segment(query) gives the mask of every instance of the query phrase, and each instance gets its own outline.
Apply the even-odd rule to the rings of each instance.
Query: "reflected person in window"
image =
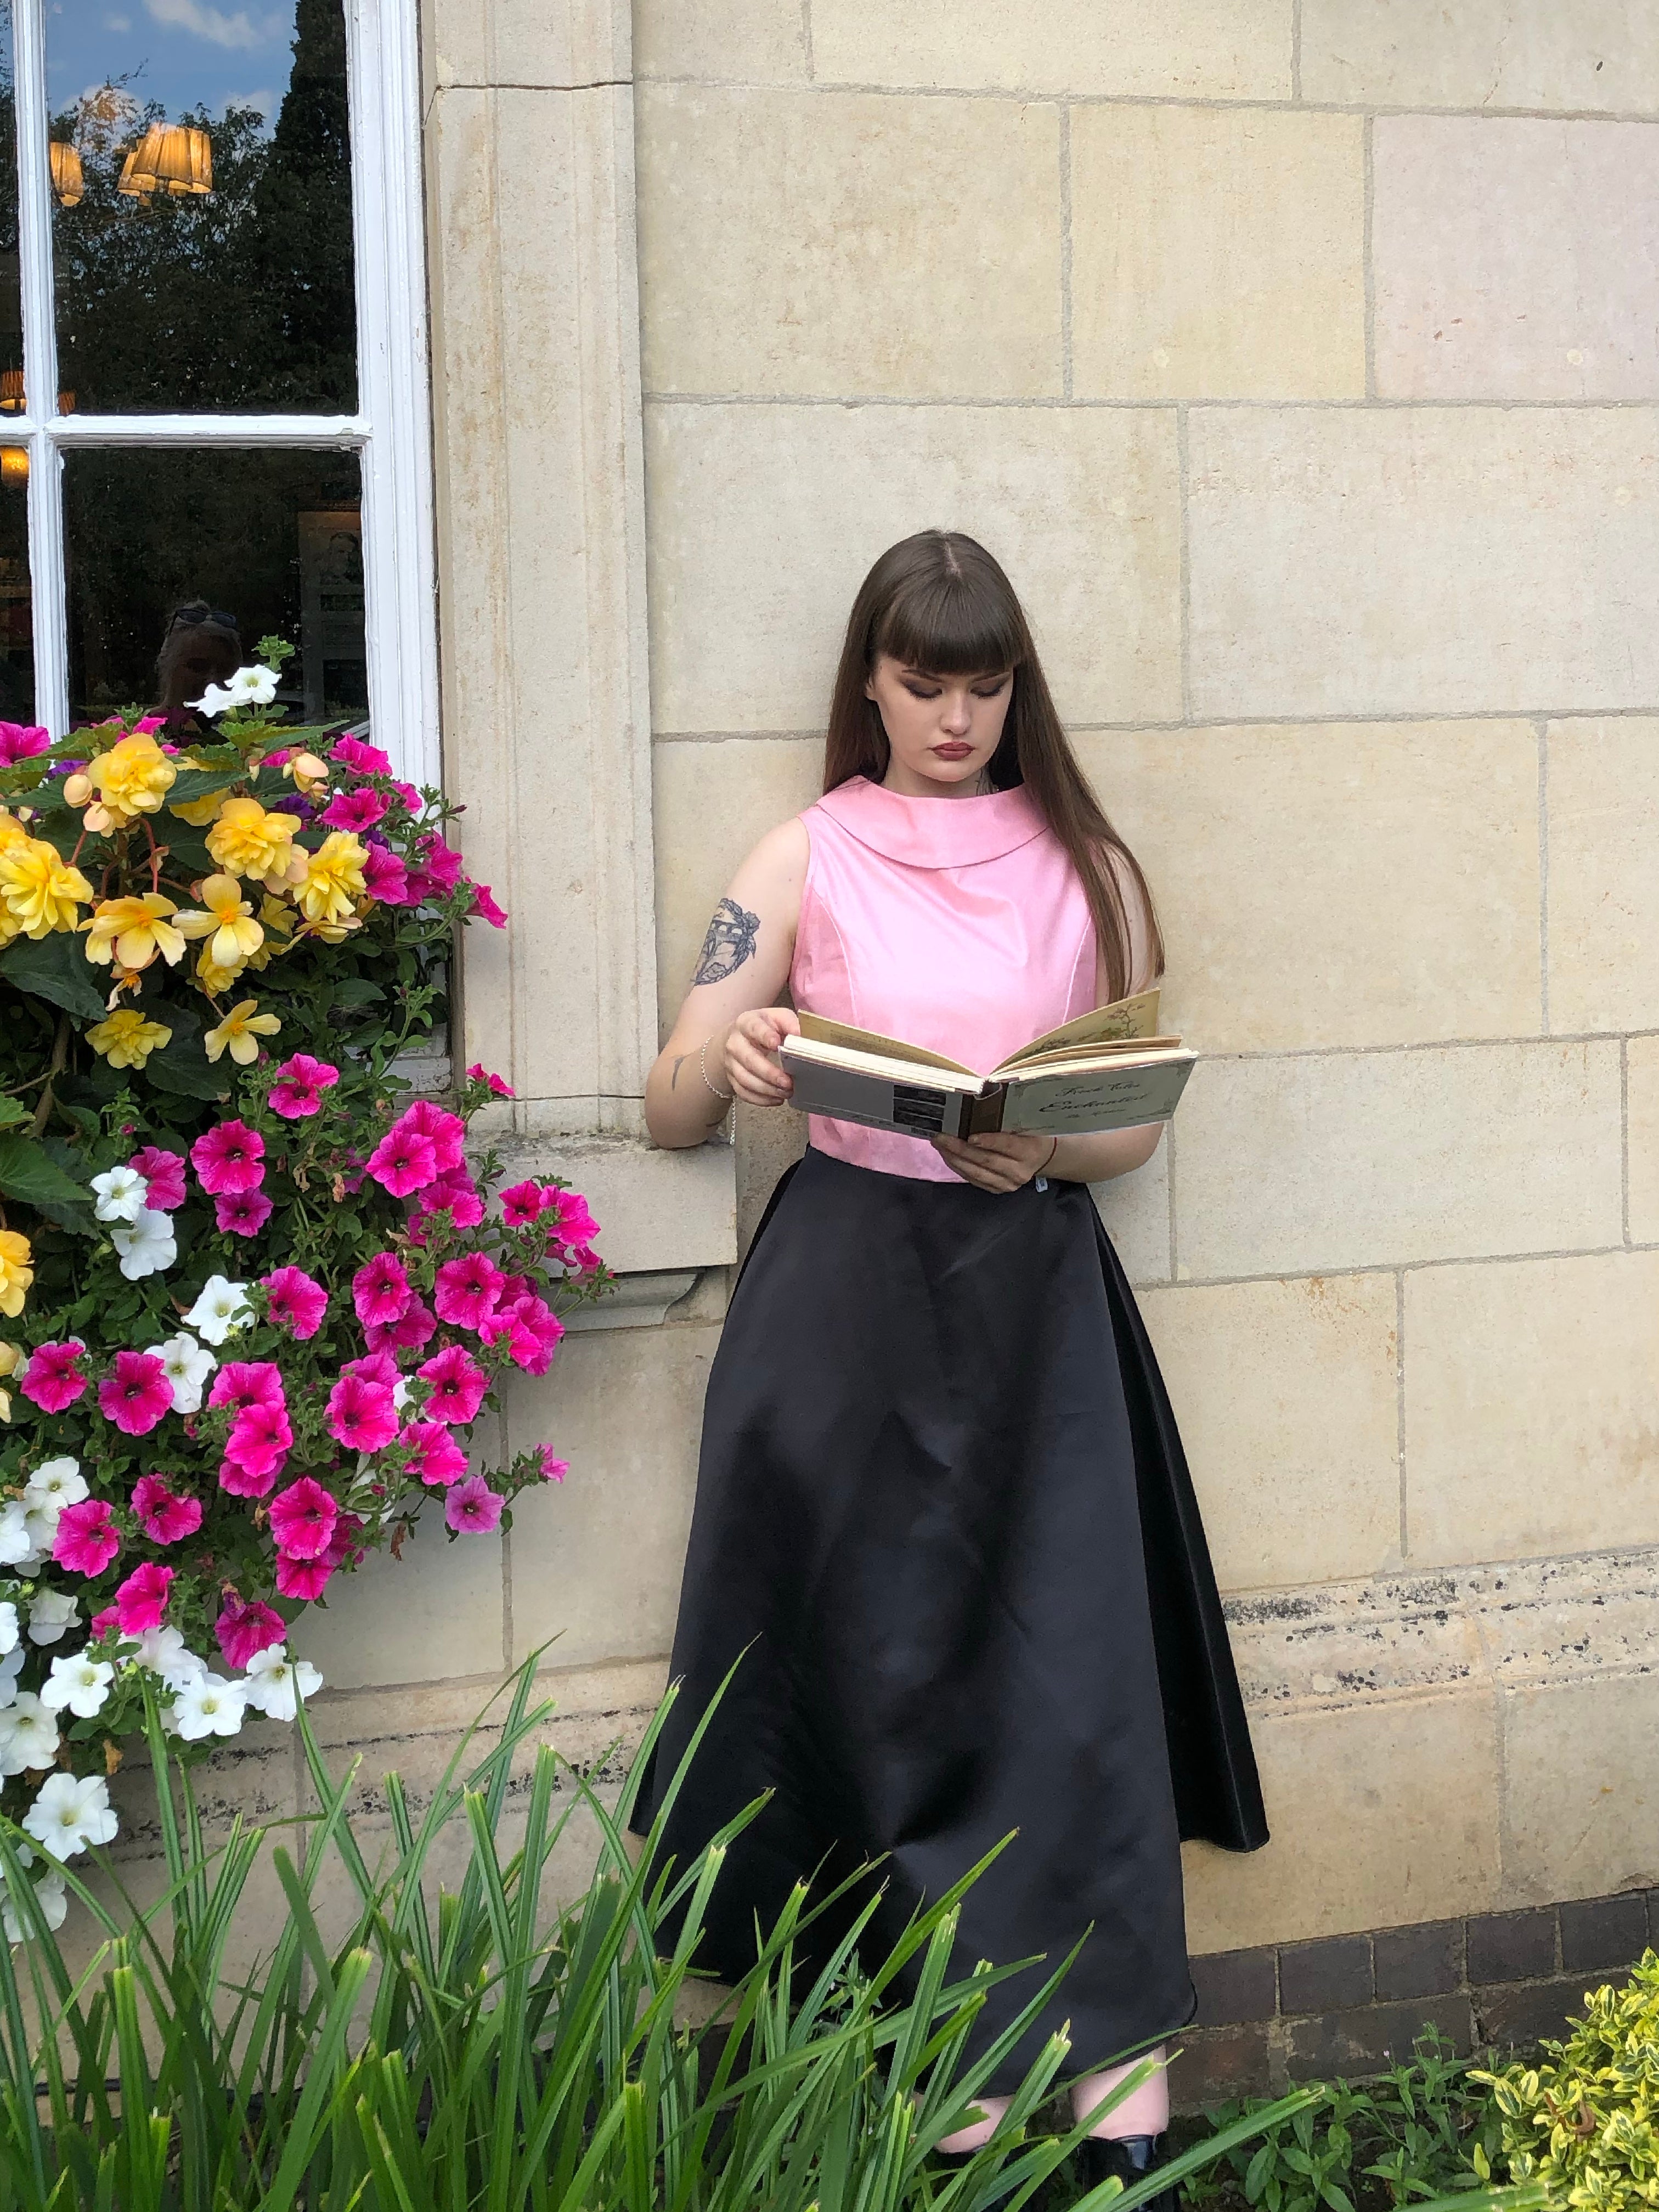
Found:
[[[241,642],[235,617],[202,599],[182,603],[173,610],[156,663],[158,692],[155,711],[166,716],[167,732],[173,737],[208,735],[210,726],[188,708],[188,701],[202,697],[209,684],[225,684],[242,663]]]

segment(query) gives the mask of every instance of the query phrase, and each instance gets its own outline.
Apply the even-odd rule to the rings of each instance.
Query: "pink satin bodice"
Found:
[[[796,1006],[938,1051],[976,1071],[988,1071],[1035,1036],[1091,1009],[1096,1002],[1096,939],[1086,896],[1067,855],[1022,788],[965,799],[908,798],[859,777],[834,789],[801,815],[811,845],[790,981]],[[816,1148],[857,1165],[921,1180],[958,1181],[933,1146],[923,1139],[813,1115],[810,1139]]]

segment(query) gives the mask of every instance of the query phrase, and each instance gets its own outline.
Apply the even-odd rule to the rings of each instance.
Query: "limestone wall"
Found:
[[[343,1692],[334,1726],[367,1742],[447,1729],[503,1665],[549,1636],[579,1742],[635,1728],[666,1652],[693,1473],[697,1407],[738,1243],[795,1134],[783,1121],[672,1160],[641,1143],[639,1077],[730,870],[759,831],[810,799],[837,635],[859,575],[888,541],[934,522],[981,535],[1024,592],[1058,698],[1103,799],[1149,869],[1170,945],[1169,1012],[1205,1055],[1168,1146],[1103,1202],[1167,1369],[1234,1615],[1277,1840],[1254,1859],[1192,1854],[1191,1934],[1202,1951],[1431,1919],[1658,1881],[1659,1503],[1659,15],[1635,0],[428,0],[426,39],[447,749],[470,847],[515,917],[466,975],[465,1042],[519,1085],[502,1137],[589,1187],[625,1281],[616,1326],[574,1338],[510,1425],[556,1436],[574,1471],[499,1544],[420,1542],[331,1608],[313,1649]]]

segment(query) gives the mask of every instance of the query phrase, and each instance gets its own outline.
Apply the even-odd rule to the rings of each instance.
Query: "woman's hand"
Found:
[[[777,1106],[787,1102],[793,1083],[772,1058],[786,1036],[799,1034],[800,1024],[793,1010],[776,1006],[744,1012],[737,1018],[726,1033],[723,1057],[726,1083],[738,1097],[754,1106]]]
[[[1044,1172],[1058,1148],[1050,1136],[1010,1133],[988,1133],[964,1139],[939,1137],[930,1140],[951,1168],[965,1181],[989,1192],[1005,1194],[1015,1191]]]

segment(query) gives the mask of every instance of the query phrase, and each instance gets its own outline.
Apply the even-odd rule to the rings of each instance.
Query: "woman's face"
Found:
[[[970,676],[936,676],[882,653],[866,683],[866,696],[877,703],[891,750],[884,785],[909,796],[965,795],[979,788],[981,775],[1000,741],[1012,695],[1012,670]]]

